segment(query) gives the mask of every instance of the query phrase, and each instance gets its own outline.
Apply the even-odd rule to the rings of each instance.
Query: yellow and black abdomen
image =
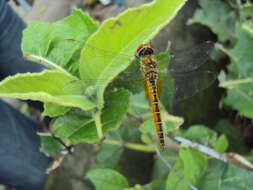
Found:
[[[158,80],[157,63],[153,56],[146,56],[148,57],[143,57],[141,61],[141,67],[144,75],[148,90],[148,94],[150,101],[152,109],[154,122],[155,124],[157,136],[159,140],[160,147],[163,151],[165,146],[164,139],[163,128],[160,110],[158,94],[158,84],[157,86]]]
[[[153,117],[155,125],[157,136],[159,140],[160,147],[163,151],[165,146],[164,139],[163,128],[161,116],[159,102],[157,88],[157,84],[156,86],[157,81],[154,82],[153,80],[149,81],[149,79],[147,79],[148,89],[150,102],[151,104],[153,115]]]
[[[136,53],[136,57],[140,59],[141,69],[144,76],[145,82],[148,89],[148,94],[150,101],[152,109],[154,122],[155,124],[156,131],[160,146],[161,150],[164,150],[165,146],[164,138],[162,121],[160,111],[159,101],[158,94],[158,84],[157,86],[158,80],[158,76],[157,63],[154,57],[154,50],[151,44],[143,44],[137,48]]]

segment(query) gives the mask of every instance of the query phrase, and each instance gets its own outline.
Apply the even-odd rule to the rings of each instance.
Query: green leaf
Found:
[[[84,96],[80,94],[76,93],[76,91],[66,92],[64,90],[64,86],[70,82],[76,79],[76,78],[68,74],[68,75],[62,72],[50,70],[46,70],[40,73],[32,73],[18,74],[14,76],[9,77],[4,80],[0,82],[0,96],[3,97],[16,98],[24,100],[30,99],[31,100],[35,100],[45,102],[49,102],[65,106],[75,107],[87,110],[93,109],[96,105],[91,102]]]
[[[107,143],[106,141],[110,140],[115,141],[121,142],[122,141],[121,137],[117,132],[119,131],[114,131],[116,132],[109,132],[107,136],[106,134],[106,140],[105,143],[102,144],[100,151],[97,155],[96,159],[97,161],[96,168],[112,168],[116,167],[117,164],[121,158],[122,153],[124,149],[120,146],[119,145],[111,144]]]
[[[253,79],[251,78],[245,78],[247,79],[234,80],[230,80],[220,83],[220,86],[225,87],[227,90],[227,94],[225,98],[224,99],[224,103],[239,111],[240,115],[243,115],[247,117],[253,118]]]
[[[50,68],[64,70],[70,72],[75,75],[78,75],[78,61],[74,59],[76,59],[80,53],[81,48],[83,44],[97,29],[97,25],[92,21],[88,15],[84,13],[79,10],[73,10],[72,15],[52,24],[44,23],[36,21],[28,22],[28,27],[23,31],[22,49],[23,53],[34,58],[45,60],[40,62]],[[79,42],[82,41],[82,43]]]
[[[71,108],[72,107],[67,107],[52,103],[44,103],[44,110],[42,114],[44,116],[54,117],[58,116],[63,115],[68,112]]]
[[[229,145],[228,139],[227,139],[225,135],[221,135],[217,140],[214,147],[214,151],[215,149],[216,151],[221,153],[226,151]]]
[[[251,23],[245,23],[242,25],[242,29],[246,32],[253,38],[253,24]]]
[[[204,173],[204,171],[207,167],[207,160],[205,156],[201,153],[194,149],[190,148],[181,148],[179,152],[180,157],[173,168],[173,171],[169,173],[166,183],[166,190],[188,190],[192,189],[189,184],[196,185],[200,182],[201,177]]]
[[[207,166],[207,159],[203,154],[196,150],[191,148],[181,148],[179,154],[181,159],[182,159],[184,167],[184,178],[190,182],[194,185],[198,184],[201,177],[205,170]]]
[[[154,121],[152,119],[148,119],[150,120],[147,120],[143,123],[140,125],[139,129],[142,133],[146,134],[149,133],[154,135],[155,133],[155,128]]]
[[[224,190],[250,190],[253,185],[253,180],[252,182],[253,175],[252,171],[248,171],[244,169],[236,167],[232,165],[215,160],[212,160],[209,164],[209,166],[202,178],[199,187],[199,189],[204,190],[211,190],[215,189]]]
[[[167,117],[161,119],[164,119],[164,123],[163,128],[165,134],[172,132],[180,126],[183,122],[182,118],[170,115],[167,115]],[[142,123],[139,128],[140,131],[145,134],[149,133],[154,135],[155,133],[155,126],[154,121],[153,119],[149,119]]]
[[[70,140],[71,144],[75,144],[83,142],[87,142],[94,143],[98,142],[98,138],[95,123],[91,115],[88,114],[80,110],[74,109],[69,112],[63,116],[57,118],[52,127],[52,131],[54,135],[64,140]]]
[[[105,21],[97,32],[88,40],[83,49],[81,56],[80,72],[81,78],[91,81],[90,85],[94,85],[96,88],[96,93],[99,107],[103,107],[103,96],[106,86],[122,71],[130,64],[130,61],[134,56],[136,48],[143,42],[147,42],[151,39],[175,16],[178,11],[184,4],[186,0],[176,0],[172,1],[162,0],[157,0],[149,4],[144,5],[139,8],[134,9],[130,9],[121,14],[116,18],[111,18]],[[106,50],[109,52],[105,58],[105,51],[97,51],[100,50]],[[125,56],[121,56],[123,52]],[[90,48],[95,47],[97,48]]]
[[[58,141],[52,137],[50,136],[41,136],[41,146],[40,151],[41,151],[47,155],[47,156],[51,156],[54,155],[64,149],[64,146]]]
[[[249,3],[245,3],[247,4],[242,4],[240,7],[240,20],[244,22],[247,21],[245,22],[249,21],[252,21],[253,15],[253,5]]]
[[[253,76],[252,72],[253,70],[252,63],[253,59],[253,55],[251,53],[250,49],[252,49],[253,47],[253,40],[251,36],[244,30],[243,29],[240,23],[236,23],[236,34],[237,40],[235,46],[231,49],[226,49],[218,44],[217,48],[218,48],[228,55],[231,59],[231,63],[228,67],[229,72],[227,78],[231,80],[244,79],[246,79]],[[222,83],[221,86],[223,86]]]
[[[184,134],[183,132],[183,136],[196,142],[205,145],[214,145],[216,141],[217,137],[217,136],[216,132],[209,129],[206,126],[202,125],[192,125]]]
[[[74,144],[85,142],[96,143],[99,141],[95,122],[94,118],[91,113],[84,112],[80,110],[74,109],[76,110],[72,110],[63,116],[58,118],[53,125],[53,129],[52,130],[55,135],[56,136],[63,139],[69,139],[73,145]],[[120,125],[122,119],[127,110],[128,106],[129,99],[130,93],[125,90],[119,89],[109,92],[105,97],[106,103],[104,108],[101,112],[101,127],[104,132],[117,129]]]
[[[153,179],[157,179],[162,177],[167,176],[170,171],[161,159],[156,159],[153,167],[152,178]],[[175,165],[178,159],[178,152],[168,151],[164,151],[162,152],[161,153],[161,157],[167,161],[171,166]]]
[[[217,34],[219,41],[224,41],[228,40],[232,38],[234,34],[234,28],[236,17],[234,10],[227,4],[225,2],[218,0],[199,0],[199,3],[202,8],[203,9],[197,9],[194,14],[193,18],[189,20],[189,24],[199,23],[209,27],[215,34]]]
[[[168,174],[168,176],[166,180],[166,190],[191,190],[190,186],[184,181],[183,176],[183,168],[184,170],[183,161],[180,159],[179,158],[173,168],[173,171]]]
[[[150,189],[149,185],[143,185],[143,186],[139,184],[137,184],[133,187],[123,189],[126,190],[150,190]]]
[[[97,156],[97,165],[99,165],[99,167],[110,168],[114,168],[120,159],[120,155],[121,156],[123,151],[122,147],[118,146],[119,145],[103,144],[102,147],[102,149]]]
[[[248,117],[253,118],[252,105],[253,107],[253,78],[252,80],[253,74],[253,55],[251,51],[253,48],[253,40],[252,36],[250,36],[248,32],[243,29],[241,24],[237,23],[236,27],[236,31],[237,41],[233,49],[225,49],[221,47],[219,48],[229,55],[232,61],[228,68],[228,74],[225,79],[220,82],[220,86],[227,89],[227,93],[224,99],[224,103],[239,111],[240,114]]]
[[[135,95],[131,96],[130,101],[130,112],[135,115],[142,116],[140,115],[145,114],[148,112],[146,111],[151,111],[150,104],[149,106],[148,100],[147,100],[144,92],[140,92],[142,93],[134,94]]]
[[[129,106],[130,93],[126,90],[122,89],[117,89],[105,94],[105,106],[103,110],[102,108],[102,114],[101,118],[103,125],[103,131],[112,130],[118,129],[123,118]]]
[[[226,135],[227,139],[228,139],[229,143],[228,151],[236,151],[242,153],[246,153],[247,151],[245,147],[244,143],[241,138],[239,134],[239,128],[236,128],[236,125],[234,125],[228,121],[226,120],[220,120],[216,125],[214,130],[225,135]]]
[[[128,183],[125,177],[121,175],[121,174],[114,170],[108,169],[96,169],[92,170],[87,173],[87,177],[92,181],[96,188],[96,190],[120,190],[125,188],[128,187]]]

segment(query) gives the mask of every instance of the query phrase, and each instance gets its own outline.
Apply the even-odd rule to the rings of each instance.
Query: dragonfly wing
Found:
[[[210,41],[209,41],[202,43],[193,48],[186,48],[178,50],[175,50],[176,54],[170,57],[169,72],[173,74],[189,72],[199,69],[204,64],[208,63],[209,56],[213,49],[214,45],[214,43]]]
[[[133,93],[137,93],[142,91],[144,88],[144,81],[143,76],[139,68],[138,61],[134,60],[127,69],[122,72],[117,76],[109,83],[107,87],[108,89],[119,88],[123,88],[127,89]],[[91,92],[89,92],[90,89],[95,88],[96,88],[103,85],[106,78],[99,79],[95,78],[94,79],[90,78],[91,79],[84,79],[71,81],[70,83],[66,85],[66,89],[71,88],[71,89],[75,88],[79,89],[83,89],[83,94],[90,96],[91,96],[95,95]]]
[[[206,89],[211,85],[213,84],[217,77],[215,73],[211,71],[204,71],[198,70],[194,71],[182,74],[177,74],[171,75],[169,74],[160,76],[162,77],[163,84],[162,82],[161,87],[162,91],[160,96],[162,100],[166,101],[166,104],[170,104],[171,102],[176,103],[192,97],[196,94]]]

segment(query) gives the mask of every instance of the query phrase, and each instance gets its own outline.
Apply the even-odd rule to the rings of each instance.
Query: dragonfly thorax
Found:
[[[140,59],[141,68],[142,72],[147,79],[150,80],[156,80],[158,76],[157,65],[157,63],[154,57],[155,56],[145,56]]]

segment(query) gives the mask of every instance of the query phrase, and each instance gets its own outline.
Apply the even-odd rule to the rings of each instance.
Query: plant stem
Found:
[[[124,144],[126,148],[139,151],[148,152],[155,152],[155,147],[152,145],[146,145],[134,143],[126,143]]]
[[[104,136],[103,135],[102,127],[101,118],[101,111],[97,111],[93,116],[95,123],[96,128],[99,139],[102,140]]]
[[[145,145],[136,143],[122,142],[114,140],[108,140],[108,139],[104,141],[105,143],[114,145],[123,146],[129,149],[134,150],[146,152],[155,152],[155,147],[152,145]]]

